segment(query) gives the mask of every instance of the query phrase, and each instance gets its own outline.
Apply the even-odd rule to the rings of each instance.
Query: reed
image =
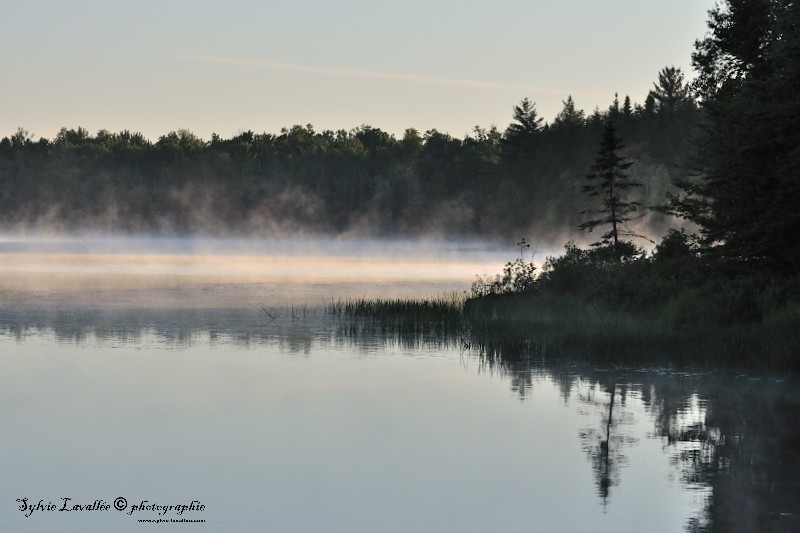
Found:
[[[409,298],[386,299],[382,298],[371,299],[366,297],[334,300],[325,303],[325,311],[332,315],[374,319],[391,318],[405,318],[421,320],[446,321],[460,321],[463,317],[463,311],[466,297],[457,293],[450,293],[421,299]]]

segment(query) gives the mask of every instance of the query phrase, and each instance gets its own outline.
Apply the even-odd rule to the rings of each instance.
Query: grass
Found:
[[[468,327],[464,314],[465,297],[456,293],[417,299],[410,298],[388,299],[379,298],[373,299],[364,298],[335,300],[325,304],[327,314],[348,319],[340,331],[350,337],[372,337],[377,336],[394,339],[405,345],[417,345],[421,341],[448,345],[452,344],[463,343]]]
[[[444,295],[423,299],[371,299],[365,298],[337,300],[325,304],[326,312],[332,315],[369,320],[373,322],[404,324],[416,324],[420,325],[431,324],[454,327],[460,327],[464,321],[464,306],[465,298],[455,293]]]
[[[325,305],[326,311],[331,314],[373,318],[403,316],[413,315],[422,318],[430,318],[438,320],[463,316],[463,308],[466,297],[457,293],[452,293],[420,299],[407,298],[389,299],[378,298],[372,299],[365,298],[333,300]]]

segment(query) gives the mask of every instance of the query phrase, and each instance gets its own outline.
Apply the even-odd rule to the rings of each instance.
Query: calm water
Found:
[[[800,386],[789,377],[656,368],[598,367],[583,363],[535,360],[522,351],[487,353],[476,346],[465,349],[460,339],[470,334],[406,336],[328,315],[320,303],[347,296],[423,296],[467,289],[475,274],[498,271],[512,252],[476,243],[276,242],[88,239],[76,241],[9,241],[0,243],[0,454],[0,531],[142,531],[151,527],[197,531],[500,531],[678,531],[714,525],[720,531],[793,530],[800,527]],[[203,510],[130,510],[143,501],[161,506],[197,503]],[[21,499],[55,505],[56,510],[19,511]],[[151,526],[140,519],[206,520],[202,523]],[[64,497],[72,507],[102,500],[101,509],[63,512]]]

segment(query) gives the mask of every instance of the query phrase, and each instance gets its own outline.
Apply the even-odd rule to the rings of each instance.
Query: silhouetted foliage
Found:
[[[692,61],[699,73],[695,86],[704,108],[707,122],[701,141],[697,176],[680,184],[684,194],[672,197],[671,210],[699,225],[706,246],[711,247],[720,255],[739,262],[741,269],[754,265],[793,272],[800,258],[800,211],[796,208],[800,201],[800,131],[797,127],[800,116],[800,99],[797,95],[800,77],[800,5],[784,0],[727,0],[709,12],[709,35],[696,43]]]

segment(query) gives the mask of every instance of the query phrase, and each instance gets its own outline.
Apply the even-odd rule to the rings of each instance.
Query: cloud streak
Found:
[[[167,58],[197,62],[229,65],[259,69],[283,71],[339,77],[383,80],[435,85],[441,85],[475,89],[484,89],[514,91],[527,91],[565,96],[569,94],[578,95],[600,95],[605,94],[592,91],[567,91],[562,89],[528,85],[434,76],[416,74],[341,68],[261,60],[199,55],[168,55]]]

